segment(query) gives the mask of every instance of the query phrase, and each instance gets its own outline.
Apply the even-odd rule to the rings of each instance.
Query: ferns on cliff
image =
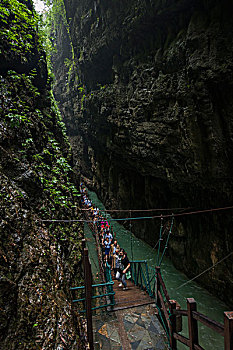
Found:
[[[26,5],[22,3],[17,0],[3,0],[0,4],[0,38],[2,42],[2,46],[0,54],[6,55],[8,53],[4,51],[4,47],[8,47],[15,55],[20,56],[22,62],[27,62],[26,54],[32,51],[34,47],[34,43],[36,34],[38,20],[38,16],[32,13],[32,12]]]

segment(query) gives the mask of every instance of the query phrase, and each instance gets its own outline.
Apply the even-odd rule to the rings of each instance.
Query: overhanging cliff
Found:
[[[232,204],[233,176],[231,157],[232,152],[233,112],[233,69],[232,7],[228,1],[146,1],[83,1],[78,2],[64,0],[76,68],[69,78],[67,86],[61,85],[68,74],[61,59],[54,58],[56,78],[55,93],[66,122],[77,161],[84,175],[92,179],[95,187],[106,204],[114,208],[166,208],[177,207],[198,209],[228,206]],[[175,265],[190,276],[196,275],[221,259],[233,250],[231,234],[232,220],[231,212],[177,218],[174,233],[169,244],[169,253]],[[198,280],[228,302],[232,304],[232,266],[230,258]],[[158,221],[142,221],[134,224],[133,229],[136,234],[151,244],[156,242],[158,235]],[[65,33],[60,33],[57,37],[58,53],[63,50]]]

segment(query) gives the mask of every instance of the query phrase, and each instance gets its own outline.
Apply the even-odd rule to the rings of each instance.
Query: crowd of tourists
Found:
[[[130,263],[125,250],[120,247],[117,241],[115,232],[113,232],[113,227],[109,223],[102,215],[99,209],[92,202],[88,197],[87,189],[82,182],[80,185],[80,191],[82,195],[81,200],[83,208],[87,210],[90,218],[92,219],[95,230],[99,237],[99,241],[102,249],[103,259],[105,264],[108,263],[113,271],[115,278],[120,282],[119,287],[123,287],[123,290],[128,290],[126,281],[130,276]]]

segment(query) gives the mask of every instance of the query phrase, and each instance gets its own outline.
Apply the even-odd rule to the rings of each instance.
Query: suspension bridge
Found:
[[[85,280],[85,285],[71,288],[74,297],[72,301],[80,306],[78,308],[80,313],[85,313],[87,320],[87,332],[90,349],[99,348],[94,344],[93,329],[93,314],[99,310],[105,310],[105,315],[113,313],[117,314],[117,326],[113,326],[113,322],[108,320],[104,323],[94,317],[94,327],[102,338],[101,348],[111,349],[110,341],[112,332],[115,344],[112,348],[117,349],[116,343],[122,349],[126,350],[131,349],[155,349],[155,342],[159,341],[162,345],[161,349],[169,349],[174,350],[178,349],[178,344],[181,343],[189,349],[204,350],[199,343],[198,332],[198,326],[200,323],[220,334],[224,339],[224,350],[233,350],[233,312],[224,312],[224,324],[219,323],[198,312],[196,303],[193,298],[187,298],[187,309],[181,309],[177,301],[170,298],[160,270],[160,266],[167,247],[170,235],[172,231],[174,216],[171,217],[170,227],[167,231],[167,237],[163,251],[160,252],[162,239],[164,234],[163,225],[163,219],[161,216],[161,222],[159,239],[155,246],[158,246],[157,267],[154,269],[149,266],[146,260],[134,261],[130,261],[131,277],[128,281],[128,290],[124,291],[118,286],[108,263],[103,261],[102,253],[98,229],[89,216],[88,211],[84,211],[85,219],[88,223],[95,237],[99,263],[101,283],[93,284],[91,276],[91,266],[88,254],[88,250],[85,246],[85,240],[83,240],[83,256]],[[131,318],[138,327],[144,322],[144,336],[147,335],[147,344],[142,345],[142,339],[138,339],[136,333],[130,333],[130,328],[126,329],[124,325],[128,322],[127,316]],[[182,323],[184,318],[188,318],[188,337],[182,335]],[[161,335],[158,339],[153,334],[152,329]],[[158,319],[163,328],[163,332],[155,321]],[[141,310],[139,313],[132,310]],[[166,336],[166,341],[164,341],[164,333]],[[132,321],[131,331],[134,326]],[[143,313],[144,309],[148,314]],[[112,326],[109,332],[110,323]],[[75,297],[78,293],[79,297]]]

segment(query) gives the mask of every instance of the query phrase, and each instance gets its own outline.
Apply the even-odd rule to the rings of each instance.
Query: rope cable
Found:
[[[158,311],[159,315],[163,325],[164,330],[165,330],[168,341],[167,343],[169,347],[169,350],[172,350],[170,343],[170,330],[168,326],[167,328],[164,322],[163,317],[161,310],[157,304],[156,303],[156,307]]]
[[[168,246],[168,242],[172,231],[174,221],[174,217],[172,217],[172,221],[170,227],[168,235],[166,242],[161,258],[159,262],[159,265],[157,266],[160,266],[162,262],[165,252]]]
[[[161,214],[161,221],[160,228],[159,239],[159,243],[157,255],[157,265],[158,267],[159,259],[160,248],[161,244],[162,236],[163,222],[163,217]]]
[[[152,251],[156,248],[159,242],[159,238],[156,243],[152,249]],[[164,235],[166,230],[167,230],[167,226],[165,224],[165,227],[163,231],[162,236]]]
[[[142,212],[165,211],[182,210],[189,210],[194,208],[192,207],[179,207],[177,208],[162,208],[144,209],[110,209],[112,210],[105,209],[101,209],[101,212],[135,212]],[[87,211],[90,209],[88,208],[80,208],[81,211]]]
[[[196,279],[205,273],[213,268],[219,264],[223,261],[225,260],[233,254],[233,252],[230,253],[222,259],[216,263],[212,266],[202,272],[193,278],[179,286],[179,287],[176,288],[176,290],[181,288],[182,287],[186,285],[192,281]]]
[[[221,211],[226,210],[233,209],[233,206],[227,206],[229,207],[216,208],[201,210],[189,212],[162,215],[164,219],[165,218],[174,217],[189,215],[193,215],[197,214],[213,212],[217,211]],[[108,221],[122,221],[137,220],[152,219],[161,218],[161,215],[158,215],[154,216],[136,217],[120,218],[116,219],[110,218],[108,218]],[[73,222],[85,222],[89,223],[94,221],[93,220],[89,220],[77,219],[70,220],[60,219],[61,220],[55,219],[38,219],[35,221],[46,222],[68,222],[66,223]]]
[[[132,223],[130,219],[130,229],[131,244],[131,257],[133,261],[133,238],[132,227]],[[131,219],[131,210],[130,212],[130,217]]]

